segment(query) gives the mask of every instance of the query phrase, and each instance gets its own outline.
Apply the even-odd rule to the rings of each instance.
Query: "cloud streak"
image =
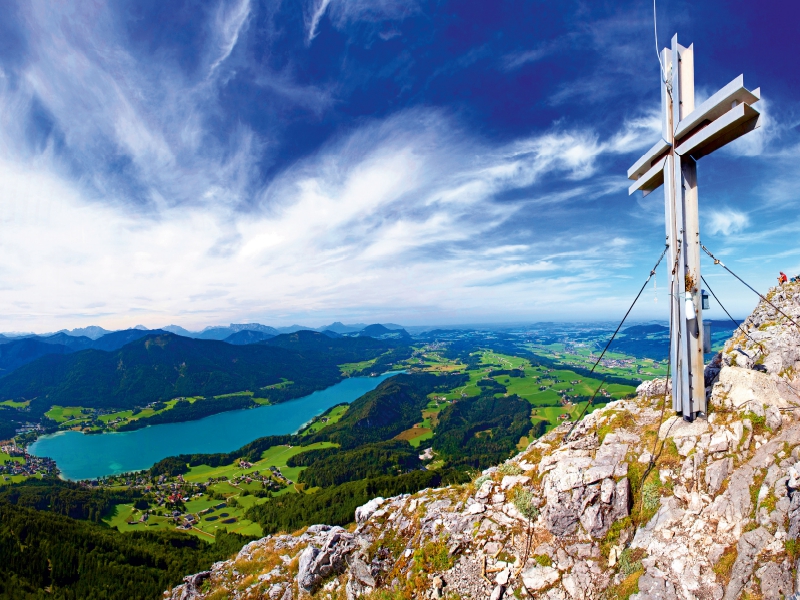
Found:
[[[215,32],[218,37],[218,41],[219,55],[212,64],[209,71],[210,77],[216,70],[230,55],[237,43],[241,30],[245,25],[250,13],[250,0],[241,0],[232,6],[227,10],[221,5],[217,14]]]

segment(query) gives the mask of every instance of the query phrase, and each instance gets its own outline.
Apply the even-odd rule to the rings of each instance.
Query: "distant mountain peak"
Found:
[[[182,327],[177,325],[172,324],[161,328],[163,331],[167,331],[172,333],[186,337],[192,337],[196,334]]]
[[[230,329],[234,330],[234,332],[245,331],[255,331],[272,334],[276,334],[279,332],[275,328],[257,323],[241,324],[237,324],[231,323],[229,326]]]
[[[381,324],[373,324],[366,327],[358,333],[361,336],[367,336],[380,339],[393,338],[401,338],[410,337],[408,333],[403,329],[391,329]]]
[[[150,329],[148,328],[143,325],[140,324],[135,326],[131,329],[141,330],[145,330],[146,331]]]
[[[89,338],[95,340],[111,332],[111,331],[99,326],[94,325],[81,328],[75,328],[71,330],[62,330],[56,333],[63,333],[70,336],[80,337],[84,336]]]

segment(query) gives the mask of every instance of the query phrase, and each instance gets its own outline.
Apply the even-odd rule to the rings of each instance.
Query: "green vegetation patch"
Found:
[[[66,407],[55,405],[43,415],[58,423],[62,423],[90,415],[92,411],[79,406]]]

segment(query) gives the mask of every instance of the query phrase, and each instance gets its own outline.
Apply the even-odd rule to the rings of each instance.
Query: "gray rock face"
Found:
[[[601,445],[594,433],[575,439],[540,463],[539,470],[545,472],[543,479],[543,490],[546,502],[542,512],[545,527],[556,536],[570,535],[575,532],[580,524],[589,535],[597,539],[605,536],[614,521],[628,516],[631,499],[625,459],[632,442],[638,440],[638,436],[621,431],[607,436]]]
[[[787,535],[788,539],[797,539],[800,535],[800,492],[794,491],[791,496],[791,501],[789,509],[789,529]]]
[[[737,334],[727,342],[722,353],[722,359],[725,365],[735,364],[747,368],[752,368],[759,362],[764,370],[771,375],[778,375],[790,368],[798,369],[800,361],[800,330],[790,324],[788,320],[771,306],[762,300],[741,326],[749,334],[750,338]],[[800,322],[800,284],[789,283],[772,288],[767,295],[771,302],[796,321]]]
[[[371,516],[376,512],[385,501],[382,497],[378,497],[371,500],[362,506],[356,508],[355,515],[356,523],[360,525],[364,523]]]
[[[679,598],[671,581],[667,580],[663,573],[652,567],[651,569],[640,577],[638,584],[639,588],[639,593],[631,596],[631,600],[676,600]]]
[[[297,580],[300,587],[309,592],[313,592],[320,582],[329,575],[342,572],[345,567],[345,556],[355,549],[354,535],[347,532],[340,527],[333,527],[326,533],[322,547],[318,549],[311,545],[306,548],[300,558]]]
[[[761,582],[760,586],[762,595],[765,600],[780,600],[783,598],[788,598],[793,592],[792,584],[791,569],[790,565],[780,565],[774,562],[769,562],[756,571],[756,575]]]
[[[210,571],[205,571],[188,576],[184,578],[184,584],[177,595],[172,597],[176,600],[195,600],[201,598],[201,589],[202,583],[210,577],[211,573]]]
[[[711,463],[706,469],[705,480],[708,491],[712,496],[719,490],[722,484],[727,478],[733,470],[733,460],[729,457]]]
[[[757,371],[738,367],[729,367],[722,370],[719,376],[719,381],[714,385],[712,399],[714,403],[745,413],[752,412],[759,416],[767,416],[763,407],[787,408],[791,407],[795,401],[792,393],[778,377]],[[772,411],[772,417],[773,421],[781,416],[779,411]],[[781,425],[777,423],[772,423],[776,426],[774,430]]]
[[[536,566],[527,570],[522,573],[522,579],[528,589],[532,591],[537,591],[549,586],[556,582],[560,577],[558,570],[552,567],[544,566]]]
[[[749,581],[753,572],[756,557],[773,538],[766,529],[761,527],[742,535],[737,546],[738,555],[732,569],[730,581],[725,591],[724,600],[735,600],[739,598],[745,586]]]
[[[614,522],[628,516],[630,504],[630,486],[627,477],[615,484],[612,479],[604,479],[603,483],[577,487],[569,492],[559,493],[556,502],[548,502],[543,513],[546,527],[555,535],[562,536],[574,533],[579,522],[589,534],[596,539],[604,537]]]

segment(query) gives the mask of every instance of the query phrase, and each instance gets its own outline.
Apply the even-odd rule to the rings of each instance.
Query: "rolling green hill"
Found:
[[[437,390],[446,390],[466,381],[467,377],[463,375],[437,375],[430,373],[418,373],[406,375],[398,375],[384,381],[374,390],[365,394],[353,402],[343,417],[336,423],[324,428],[319,434],[308,436],[310,441],[328,441],[338,444],[344,449],[351,449],[367,443],[384,441],[390,439],[402,431],[411,427],[419,420],[421,410],[428,404],[427,395]]]

